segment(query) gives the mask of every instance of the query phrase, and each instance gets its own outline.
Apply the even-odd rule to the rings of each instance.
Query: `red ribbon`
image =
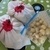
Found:
[[[24,6],[22,5],[18,6],[16,6],[14,10],[16,11],[14,12],[20,13],[18,12],[22,12],[23,9],[24,11]]]
[[[12,30],[13,29],[13,25],[11,23],[9,19],[5,21],[1,24],[3,25],[1,30],[0,31],[1,33],[3,29],[7,32]]]

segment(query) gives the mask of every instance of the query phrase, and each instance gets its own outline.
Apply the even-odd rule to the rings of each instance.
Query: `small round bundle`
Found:
[[[34,43],[38,46],[42,45],[45,41],[50,33],[50,29],[44,20],[40,18],[37,19],[33,22],[31,23],[28,31],[27,34],[33,43]]]

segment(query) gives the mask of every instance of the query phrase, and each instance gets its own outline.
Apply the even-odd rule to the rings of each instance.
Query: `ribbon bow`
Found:
[[[9,19],[2,22],[4,23],[0,24],[2,25],[2,28],[0,28],[0,32],[2,32],[3,29],[7,32],[12,30],[13,29],[13,25],[11,23]]]

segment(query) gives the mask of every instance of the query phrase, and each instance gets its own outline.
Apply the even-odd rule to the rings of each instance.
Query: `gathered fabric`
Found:
[[[30,39],[26,36],[22,36],[20,33],[21,31],[24,27],[24,25],[16,19],[12,17],[10,17],[10,16],[6,14],[0,17],[0,40],[5,46],[6,47],[8,48],[21,49],[23,46],[31,44],[30,41]],[[23,33],[26,33],[26,29],[25,32]]]

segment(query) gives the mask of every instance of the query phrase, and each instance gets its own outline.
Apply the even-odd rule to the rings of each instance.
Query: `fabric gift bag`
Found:
[[[25,24],[25,22],[26,24],[28,20],[29,22],[29,20],[32,16],[34,13],[33,7],[31,5],[27,4],[26,4],[23,2],[18,0],[16,1],[10,1],[8,4],[8,12],[7,12],[11,17],[13,14],[14,17]]]
[[[14,18],[9,16],[9,15],[6,14],[0,17],[0,41],[6,46],[4,47],[16,49],[20,49],[24,46],[26,45],[30,45],[30,43],[31,45],[30,40],[26,35],[24,36],[21,35],[20,32],[24,26],[23,24]],[[26,33],[26,29],[25,32],[23,33]]]

